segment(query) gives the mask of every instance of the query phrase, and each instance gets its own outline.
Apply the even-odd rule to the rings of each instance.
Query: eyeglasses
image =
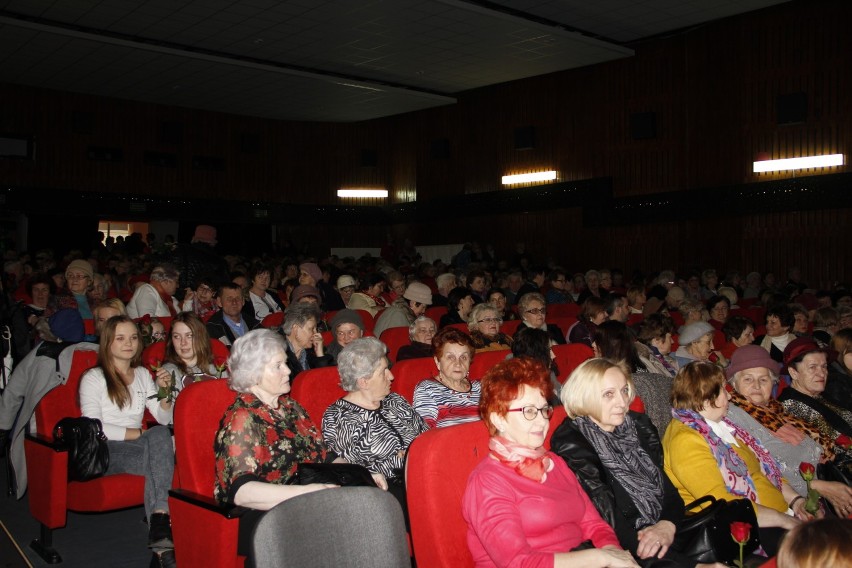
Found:
[[[206,285],[202,285],[197,288],[197,292],[199,292],[212,293],[214,290]]]
[[[532,309],[526,310],[525,314],[526,313],[527,313],[535,315],[545,315],[546,313],[546,308],[534,308]]]
[[[522,412],[525,419],[529,421],[534,421],[539,413],[546,419],[550,419],[552,417],[554,410],[550,404],[540,408],[531,405],[520,408],[509,409],[508,412]]]
[[[87,275],[83,274],[66,274],[66,280],[70,280],[74,281],[79,280],[86,279],[90,278]]]
[[[503,321],[502,318],[484,318],[480,320],[478,320],[478,323],[483,323],[492,324],[490,323],[502,324]]]

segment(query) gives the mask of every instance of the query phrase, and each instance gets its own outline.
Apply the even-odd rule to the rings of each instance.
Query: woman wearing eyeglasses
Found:
[[[664,558],[679,566],[694,566],[695,562],[684,558],[671,548],[674,542],[677,523],[684,515],[684,503],[678,492],[664,472],[660,438],[649,418],[644,414],[628,410],[635,395],[635,388],[630,377],[621,366],[609,359],[592,359],[582,363],[571,375],[559,395],[569,417],[556,428],[550,446],[578,477],[580,483],[604,520],[614,527],[620,543],[638,559]]]
[[[454,328],[444,328],[431,340],[438,372],[436,376],[422,381],[416,386],[413,397],[413,407],[430,428],[449,426],[477,420],[480,395],[480,382],[469,380],[469,370],[474,354],[474,345],[470,337],[462,331]]]
[[[520,330],[524,326],[537,329],[541,329],[547,332],[553,345],[558,344],[565,344],[566,340],[563,332],[557,325],[546,323],[546,310],[544,297],[539,293],[526,293],[520,300],[518,304],[518,310],[523,324],[517,328]]]
[[[470,475],[462,502],[463,514],[468,526],[467,542],[476,567],[533,565],[537,566],[638,567],[629,552],[623,550],[614,531],[602,518],[574,475],[562,459],[543,448],[553,409],[548,403],[553,393],[548,371],[543,364],[528,358],[518,358],[497,363],[483,378],[479,413],[491,435],[489,453]]]
[[[470,335],[477,353],[483,351],[511,349],[513,339],[500,331],[503,320],[498,309],[486,303],[475,305],[468,319]]]

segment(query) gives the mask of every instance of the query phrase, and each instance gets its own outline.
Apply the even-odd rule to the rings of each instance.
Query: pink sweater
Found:
[[[551,453],[554,465],[543,484],[524,478],[508,467],[489,457],[483,460],[471,474],[462,502],[463,515],[468,525],[467,541],[476,567],[554,567],[554,553],[567,552],[589,538],[598,549],[609,544],[621,548],[613,529],[602,519],[573,474],[561,458]]]

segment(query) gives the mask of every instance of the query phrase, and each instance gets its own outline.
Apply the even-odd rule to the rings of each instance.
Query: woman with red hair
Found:
[[[539,362],[526,358],[516,358],[498,364],[483,377],[479,413],[492,435],[489,445],[491,452],[471,474],[463,499],[463,515],[468,525],[468,545],[477,567],[525,565],[530,566],[639,567],[630,554],[622,549],[612,528],[604,522],[565,462],[543,448],[553,410],[547,401],[554,395],[548,370]]]

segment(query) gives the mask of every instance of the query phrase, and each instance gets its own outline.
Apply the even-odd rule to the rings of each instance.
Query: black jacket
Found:
[[[562,457],[573,472],[604,520],[614,528],[622,546],[635,555],[638,546],[637,531],[634,527],[639,516],[639,512],[628,492],[604,468],[594,448],[583,435],[570,418],[566,418],[554,433],[551,442],[552,451]],[[629,411],[636,427],[640,444],[660,470],[663,483],[663,501],[660,520],[668,520],[677,525],[684,515],[684,502],[663,470],[663,453],[659,435],[648,417],[643,414]]]
[[[224,312],[220,309],[210,317],[206,325],[209,337],[221,340],[229,349],[237,339],[229,326],[224,322]],[[243,311],[242,316],[247,325],[248,331],[258,328],[260,324],[251,313],[247,313]]]
[[[312,369],[330,366],[334,366],[336,362],[334,357],[327,352],[322,357],[317,356],[313,347],[306,349],[308,369],[304,369],[301,365],[298,359],[291,349],[289,341],[285,339],[286,347],[287,365],[291,372],[290,379],[291,383],[297,375],[302,372],[307,370]]]

